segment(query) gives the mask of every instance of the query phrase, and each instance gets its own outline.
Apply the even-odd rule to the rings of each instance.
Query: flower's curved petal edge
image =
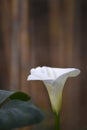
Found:
[[[60,75],[54,82],[59,82],[59,81],[65,82],[63,80],[65,80],[70,77],[75,77],[79,75],[80,74],[80,70],[78,69],[73,68],[69,68],[65,70],[65,72]],[[60,79],[61,79],[61,80],[60,80]]]
[[[38,67],[31,69],[30,74],[31,75],[29,75],[27,80],[55,80],[61,76],[62,75],[68,74],[67,75],[68,77],[72,77],[77,76],[80,72],[80,70],[79,69],[71,68],[56,68],[48,67],[42,66],[44,67]]]

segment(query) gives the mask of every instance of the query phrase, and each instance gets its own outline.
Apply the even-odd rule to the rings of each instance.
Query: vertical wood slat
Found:
[[[79,110],[80,115],[79,126],[82,128],[87,128],[87,1],[85,0],[84,1],[82,0],[79,2],[78,0],[79,6],[79,19],[78,19],[80,24],[79,29],[80,27],[78,34],[79,32],[79,38],[80,42],[79,40],[80,46],[80,58],[81,64],[80,62],[81,72],[81,80],[80,85],[81,83],[80,92],[80,109],[79,107],[80,112]]]
[[[20,74],[19,70],[21,69],[19,69],[20,65],[20,59],[19,44],[19,25],[20,25],[19,21],[20,23],[19,18],[19,0],[12,0],[11,3],[11,7],[12,11],[11,16],[11,23],[12,21],[11,26],[12,30],[11,37],[11,63],[10,78],[10,89],[14,90],[18,90],[20,85],[19,79],[20,77],[19,78]]]
[[[64,51],[61,51],[64,49],[63,42],[63,29],[61,23],[61,18],[60,5],[60,1],[55,0],[53,1],[54,0],[49,0],[49,26],[50,40],[50,49],[51,57],[50,55],[51,59],[51,64],[54,66],[56,66],[57,63],[59,66],[63,65],[64,62],[63,61]]]
[[[73,32],[74,16],[74,1],[72,0],[70,1],[66,0],[62,2],[60,1],[54,0],[56,1],[51,0],[49,1],[50,3],[49,2],[50,7],[49,5],[50,13],[50,32],[49,30],[50,34],[51,50],[51,55],[52,63],[56,63],[54,65],[58,64],[60,66],[64,66],[64,65],[68,66],[72,65],[73,54],[72,50],[73,52]]]
[[[64,31],[64,38],[65,46],[64,44],[65,50],[65,56],[66,54],[65,60],[66,58],[65,63],[66,61],[68,65],[72,66],[73,60],[74,47],[73,49],[74,40],[73,37],[74,39],[74,0],[69,0],[71,1],[67,0],[64,0],[65,10],[65,18],[66,16]]]
[[[5,50],[7,60],[10,61],[10,37],[11,29],[10,22],[11,24],[10,18],[11,12],[10,14],[11,9],[10,4],[8,1],[2,0],[1,1],[1,14],[2,12],[1,17],[1,23],[2,27],[1,25],[2,30],[1,28],[3,35],[3,42]]]
[[[21,61],[20,59],[21,65],[21,77],[20,75],[21,81],[20,80],[21,84],[21,88],[19,88],[23,91],[29,92],[28,91],[28,85],[27,87],[28,83],[27,85],[28,81],[27,83],[28,70],[30,61],[29,56],[29,45],[30,47],[29,38],[29,14],[28,9],[29,11],[28,7],[29,9],[29,4],[28,0],[23,0],[21,1],[20,2],[20,7],[21,5],[20,10],[20,20],[21,18],[20,29],[19,35],[20,41],[19,40],[20,48],[20,55],[21,55],[20,57]]]
[[[3,89],[7,89],[9,87],[10,77],[9,78],[10,74],[9,72],[10,68],[10,35],[11,31],[10,28],[11,30],[10,25],[10,8],[11,10],[10,5],[8,2],[9,1],[1,0],[0,3],[0,72],[1,76],[0,76],[1,78],[0,85],[2,88]]]
[[[12,0],[12,27],[11,44],[11,81],[10,79],[11,85],[11,89],[20,89],[24,91],[27,91],[24,89],[27,89],[26,84],[27,86],[27,74],[29,62],[29,38],[28,29],[29,25],[28,20],[28,1],[26,0],[25,1],[23,0],[19,1],[21,0]]]

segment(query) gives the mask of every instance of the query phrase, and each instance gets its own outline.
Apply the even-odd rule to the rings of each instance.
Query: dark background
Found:
[[[60,67],[73,67],[81,69],[81,74],[76,78],[71,78],[66,82],[63,94],[63,101],[61,115],[61,130],[83,130],[83,128],[87,128],[87,57],[87,0],[0,0],[0,89],[13,90],[18,90],[23,91],[31,95],[34,103],[49,113],[45,121],[40,124],[36,126],[28,127],[22,129],[24,130],[28,130],[32,129],[36,130],[40,129],[45,130],[49,130],[54,129],[54,119],[53,114],[51,110],[48,96],[46,91],[42,83],[38,83],[34,82],[32,84],[27,81],[27,77],[31,68],[33,67],[42,66]]]

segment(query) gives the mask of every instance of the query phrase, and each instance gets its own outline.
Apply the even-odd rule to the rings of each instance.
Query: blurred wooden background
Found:
[[[15,90],[20,90],[25,92],[31,95],[34,102],[36,104],[46,111],[52,114],[42,124],[36,126],[23,128],[23,130],[29,130],[31,129],[36,130],[40,129],[45,130],[53,130],[53,124],[49,121],[53,122],[53,118],[47,93],[45,89],[41,83],[32,83],[27,82],[27,77],[31,68],[33,67],[46,65],[44,66],[63,67],[73,67],[81,69],[81,75],[74,79],[69,79],[66,84],[64,90],[63,97],[63,101],[61,115],[61,130],[80,130],[80,128],[87,128],[87,57],[86,59],[87,53],[87,0],[0,0],[0,89]]]

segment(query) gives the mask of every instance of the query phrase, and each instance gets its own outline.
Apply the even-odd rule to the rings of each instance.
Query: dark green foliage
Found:
[[[24,127],[25,126],[32,125],[40,122],[41,120],[42,122],[43,116],[44,118],[43,114],[40,109],[39,109],[34,105],[31,103],[30,98],[28,95],[22,92],[12,92],[8,91],[0,90],[0,130],[10,130],[14,128]]]

